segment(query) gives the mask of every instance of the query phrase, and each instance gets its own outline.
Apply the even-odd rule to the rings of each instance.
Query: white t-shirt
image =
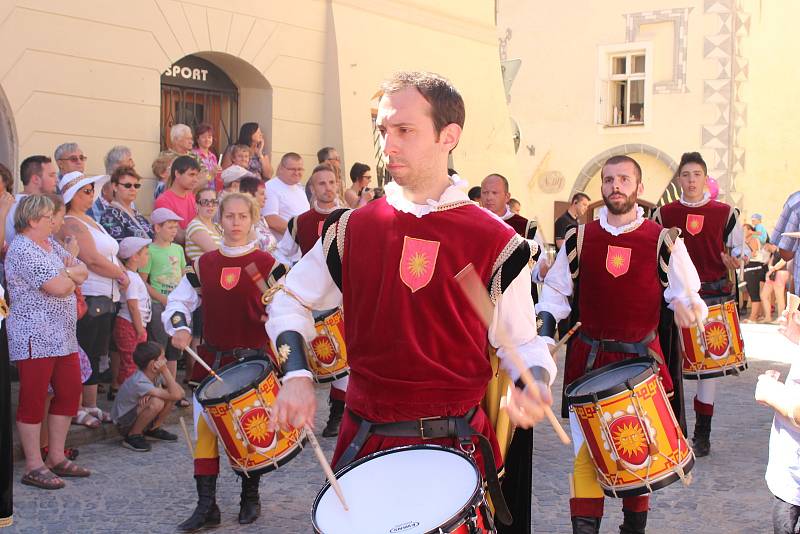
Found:
[[[274,215],[278,215],[286,221],[309,210],[310,205],[306,196],[304,187],[300,184],[288,185],[277,177],[274,177],[266,182],[266,201],[262,211],[262,216]],[[277,242],[281,240],[282,234],[271,230]]]
[[[774,417],[769,444],[769,459],[766,471],[765,477],[769,490],[777,497],[793,505],[800,506],[800,430],[791,423],[788,418],[776,413]],[[800,364],[797,359],[800,355],[800,351],[795,347],[795,359],[785,380],[786,387],[796,398],[800,396]]]
[[[139,274],[127,269],[126,273],[130,282],[126,290],[120,292],[120,299],[121,307],[118,315],[130,322],[133,322],[127,304],[127,300],[137,300],[138,307],[142,320],[143,325],[147,326],[151,318],[151,302],[146,285]]]
[[[11,207],[7,216],[5,224],[5,236],[6,242],[10,245],[14,238],[16,234],[14,227],[14,218],[17,207],[21,199],[29,195],[22,193],[16,195],[16,199],[14,203]]]

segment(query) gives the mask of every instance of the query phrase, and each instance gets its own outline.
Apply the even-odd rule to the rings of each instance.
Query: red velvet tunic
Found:
[[[662,226],[646,219],[637,229],[615,237],[603,229],[597,220],[586,225],[580,257],[579,278],[579,319],[582,323],[581,332],[590,338],[632,342],[637,342],[658,328],[663,289],[658,273],[657,256],[658,242]],[[569,349],[565,371],[564,383],[569,384],[584,374],[590,346],[576,336]],[[621,360],[637,357],[635,354],[599,351],[593,369]],[[661,374],[665,390],[672,391],[672,383],[667,367],[662,365]],[[649,344],[650,348],[663,357],[657,335]]]
[[[525,233],[527,228],[528,221],[529,220],[517,214],[513,214],[510,218],[505,220],[504,222],[513,228],[520,236],[525,237]]]
[[[349,409],[372,422],[406,421],[429,416],[460,416],[479,404],[492,374],[487,354],[487,332],[453,277],[471,262],[484,283],[488,283],[496,260],[514,236],[514,231],[472,204],[419,217],[397,211],[381,199],[352,212],[347,223],[342,261],[342,289],[350,378],[346,400]],[[423,442],[417,438],[389,438],[373,436],[366,443],[359,456],[390,447]],[[358,429],[347,415],[343,421],[334,457],[335,463]],[[501,464],[492,428],[484,413],[480,409],[472,421],[472,427],[494,443],[497,465]],[[453,440],[431,440],[453,446]]]
[[[304,257],[313,247],[321,235],[323,225],[329,214],[316,212],[313,208],[296,217],[294,223],[295,227],[293,231],[294,238],[299,247]]]
[[[198,265],[202,294],[203,336],[205,343],[217,350],[227,351],[237,348],[246,348],[268,350],[269,343],[262,318],[265,313],[264,306],[261,302],[262,291],[257,287],[245,270],[246,265],[254,263],[267,281],[276,262],[271,255],[258,249],[254,249],[248,253],[240,256],[227,256],[218,250],[205,253],[199,258]],[[198,352],[209,365],[214,362],[214,354],[207,350],[201,345]],[[200,380],[207,376],[207,372],[200,365],[194,365],[193,379]],[[233,361],[233,357],[225,357],[220,365],[224,365]]]
[[[712,200],[699,207],[687,207],[679,201],[675,201],[661,207],[660,212],[661,224],[667,228],[675,227],[679,228],[690,257],[696,268],[701,282],[714,282],[727,276],[727,269],[720,256],[725,250],[725,230],[730,214],[730,205]]]

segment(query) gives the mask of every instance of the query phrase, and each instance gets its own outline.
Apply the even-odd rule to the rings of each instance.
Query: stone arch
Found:
[[[604,162],[608,159],[614,156],[641,153],[650,155],[663,163],[674,172],[677,170],[677,164],[670,156],[654,147],[649,145],[636,143],[638,144],[625,144],[616,146],[596,155],[586,163],[579,173],[573,185],[569,199],[576,193],[584,191],[592,178],[601,168]]]
[[[11,107],[1,86],[0,89],[0,162],[11,170],[12,174],[16,175],[18,167],[18,137]]]

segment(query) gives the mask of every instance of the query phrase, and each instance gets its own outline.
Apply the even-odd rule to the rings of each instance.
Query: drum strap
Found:
[[[472,447],[472,437],[477,438],[483,460],[487,486],[494,506],[497,519],[507,525],[511,525],[513,519],[503,496],[491,444],[487,438],[472,428],[469,422],[479,408],[475,407],[462,417],[441,417],[421,418],[416,420],[387,423],[373,423],[359,416],[348,409],[349,416],[359,424],[359,429],[333,469],[337,471],[352,462],[356,457],[366,441],[372,435],[391,437],[417,437],[423,440],[445,438],[456,438],[466,447]]]
[[[587,359],[585,371],[587,372],[593,369],[598,352],[618,352],[636,354],[642,357],[650,357],[656,360],[660,366],[664,364],[663,358],[657,353],[649,348],[649,344],[655,339],[656,335],[655,329],[638,342],[625,342],[613,340],[601,339],[595,339],[588,336],[581,331],[577,333],[578,337],[585,343],[591,347],[590,352]]]

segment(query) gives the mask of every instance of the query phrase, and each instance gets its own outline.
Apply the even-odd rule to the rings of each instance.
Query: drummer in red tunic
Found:
[[[701,282],[700,295],[709,306],[736,300],[734,289],[728,277],[728,269],[738,269],[740,262],[728,254],[728,250],[741,250],[743,239],[741,228],[738,223],[739,210],[729,205],[712,199],[705,189],[707,177],[707,166],[699,152],[683,153],[678,170],[678,179],[682,191],[681,198],[659,208],[653,215],[653,220],[667,228],[679,228],[689,254],[697,270]],[[705,378],[698,381],[697,394],[694,400],[696,419],[693,441],[693,449],[697,457],[707,456],[710,451],[710,434],[717,378]]]
[[[500,458],[494,433],[486,414],[479,406],[492,373],[487,354],[487,340],[494,345],[497,325],[503,326],[508,342],[514,345],[538,380],[539,396],[528,390],[514,390],[508,409],[512,423],[522,427],[534,426],[544,415],[543,406],[552,402],[549,387],[557,373],[555,363],[542,339],[537,336],[530,287],[531,244],[467,198],[464,182],[447,176],[448,155],[458,144],[464,120],[464,102],[455,88],[439,75],[404,71],[386,83],[378,108],[377,124],[388,169],[395,181],[386,185],[384,197],[356,210],[335,212],[324,225],[323,236],[292,270],[284,282],[295,297],[280,291],[270,305],[267,329],[285,358],[285,371],[305,370],[304,342],[315,336],[313,317],[299,301],[315,310],[343,305],[350,375],[346,405],[333,462],[339,467],[375,451],[411,444],[430,443],[459,448],[471,453],[486,477],[500,519],[508,521],[495,475]],[[311,378],[285,379],[273,413],[280,426],[311,424],[316,409]],[[497,306],[488,332],[453,278],[471,263]],[[515,381],[520,376],[501,346],[498,351],[503,366]]]
[[[700,283],[685,247],[677,238],[677,231],[670,231],[645,218],[635,201],[643,191],[640,165],[629,156],[614,156],[602,167],[601,190],[605,204],[598,220],[568,231],[565,242],[546,278],[537,311],[542,325],[539,333],[551,341],[557,322],[571,313],[567,298],[573,294],[582,328],[568,346],[564,380],[565,387],[588,372],[611,363],[640,356],[650,356],[658,362],[665,391],[672,391],[672,381],[663,359],[657,333],[662,297],[666,300],[679,326],[693,324],[696,314],[705,317],[708,309],[697,294]],[[574,414],[569,413],[576,454],[571,486],[574,490],[569,504],[575,534],[593,534],[598,532],[603,513],[604,497],[590,456]],[[644,533],[646,524],[649,495],[622,498],[624,521],[620,528],[620,533]],[[688,281],[681,278],[682,272],[688,273]]]
[[[261,299],[263,293],[244,269],[254,263],[269,287],[285,275],[287,268],[275,260],[269,253],[261,251],[248,239],[254,223],[259,217],[258,208],[249,196],[238,193],[224,195],[219,207],[224,243],[220,249],[203,254],[195,263],[194,271],[187,274],[170,294],[162,319],[166,330],[172,337],[172,344],[183,351],[191,341],[191,313],[202,303],[204,345],[198,346],[198,354],[215,370],[244,357],[259,356],[266,358],[269,343],[264,326],[264,306]],[[217,436],[201,414],[196,420],[197,439],[194,458],[194,472],[198,495],[198,504],[192,515],[177,527],[180,532],[190,532],[220,524],[220,511],[216,503],[216,483],[219,472],[219,456]],[[242,476],[239,524],[253,523],[260,515],[259,483],[261,475]],[[208,373],[199,365],[194,365],[193,379],[200,382]],[[195,410],[201,409],[195,402]]]
[[[331,213],[340,207],[336,186],[336,176],[332,167],[327,164],[320,164],[313,170],[309,181],[313,199],[311,209],[289,220],[287,224],[287,230],[278,245],[276,255],[279,260],[290,265],[295,263],[312,249],[315,243],[320,239],[324,222]],[[329,396],[330,413],[328,421],[322,432],[323,437],[333,437],[337,436],[345,405],[345,397],[349,376],[332,381]]]

